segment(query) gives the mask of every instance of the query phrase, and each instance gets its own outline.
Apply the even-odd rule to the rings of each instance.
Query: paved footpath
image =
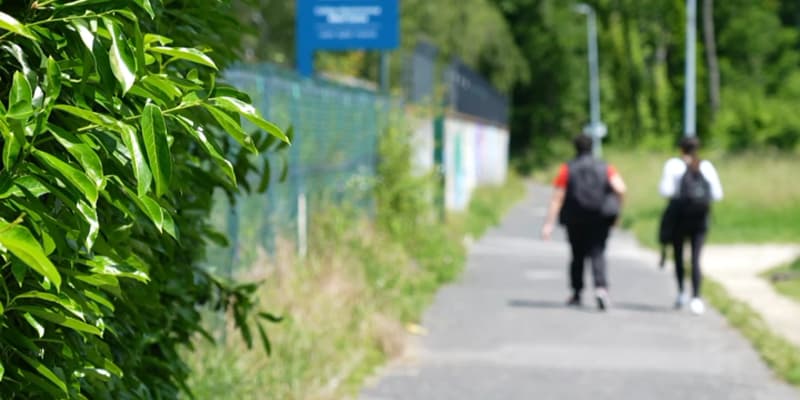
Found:
[[[769,400],[800,399],[800,392],[777,380],[749,344],[713,310],[700,317],[671,309],[675,291],[671,272],[657,270],[655,256],[639,249],[631,238],[616,232],[608,249],[613,308],[607,313],[596,312],[592,303],[579,310],[563,307],[567,296],[566,267],[569,252],[562,236],[549,243],[537,239],[550,191],[533,185],[526,200],[513,209],[499,228],[492,230],[471,248],[467,269],[458,282],[443,289],[422,322],[429,334],[415,339],[407,357],[386,368],[362,392],[360,400],[425,400],[638,399],[762,399]]]
[[[800,245],[776,244],[748,245],[740,244],[738,245],[713,245],[704,250],[702,264],[706,273],[725,287],[729,294],[735,298],[748,304],[763,317],[771,329],[791,342],[800,348],[800,304],[778,293],[767,279],[760,275],[777,266],[786,264],[800,257]]]

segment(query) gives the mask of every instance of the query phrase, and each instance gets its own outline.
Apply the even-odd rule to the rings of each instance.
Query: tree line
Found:
[[[800,138],[800,122],[793,110],[798,99],[800,48],[800,5],[794,1],[699,0],[698,4],[697,89],[698,135],[713,145],[731,150],[771,147],[789,151],[797,149]],[[662,148],[673,145],[682,132],[686,16],[685,1],[615,0],[587,1],[598,13],[603,118],[609,127],[609,142]],[[528,62],[531,80],[513,87],[513,142],[517,154],[547,150],[551,140],[577,133],[587,119],[587,89],[584,17],[575,13],[568,2],[545,0],[502,0],[497,2]]]
[[[553,144],[580,131],[588,118],[588,89],[585,16],[574,11],[575,2],[556,0],[464,0],[455,8],[449,0],[401,0],[402,51],[409,51],[421,39],[436,45],[442,63],[456,56],[485,75],[512,99],[512,149],[515,156],[541,158],[553,148]],[[800,6],[795,0],[771,0],[754,2],[747,0],[698,0],[697,93],[698,135],[717,146],[732,150],[771,147],[787,150],[797,149],[800,138],[800,116],[792,110],[800,95]],[[609,142],[661,148],[673,145],[682,130],[686,15],[685,0],[586,0],[597,11],[600,54],[603,119],[609,127]],[[257,32],[245,39],[245,48],[251,60],[267,60],[293,64],[293,1],[251,0],[240,8],[240,14]],[[318,54],[319,68],[377,80],[377,53],[356,52]]]

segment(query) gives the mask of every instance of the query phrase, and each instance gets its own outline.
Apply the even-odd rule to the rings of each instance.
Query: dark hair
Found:
[[[592,137],[582,134],[581,134],[576,136],[573,140],[573,144],[576,151],[578,155],[582,155],[586,154],[591,153],[593,145]]]
[[[679,146],[681,150],[684,154],[691,155],[696,155],[698,150],[700,146],[700,141],[695,137],[684,137],[680,142]]]

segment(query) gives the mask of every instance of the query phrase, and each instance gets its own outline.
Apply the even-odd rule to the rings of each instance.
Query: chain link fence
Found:
[[[230,241],[229,248],[211,247],[208,256],[208,265],[217,273],[230,276],[253,265],[261,252],[272,253],[278,236],[294,239],[301,254],[305,252],[307,244],[307,227],[312,224],[314,216],[325,204],[347,202],[371,210],[371,189],[376,175],[378,140],[388,121],[390,113],[401,108],[398,101],[371,91],[350,87],[324,80],[302,78],[292,72],[269,65],[237,66],[225,72],[225,80],[251,95],[254,104],[264,116],[283,128],[293,127],[294,135],[293,143],[285,153],[271,158],[271,181],[267,193],[239,196],[233,205],[221,194],[216,203],[211,224],[218,230],[226,233]],[[288,168],[284,177],[283,165],[279,157],[286,157]]]

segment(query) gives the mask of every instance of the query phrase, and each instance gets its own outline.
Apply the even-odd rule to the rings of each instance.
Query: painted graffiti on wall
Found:
[[[451,211],[465,210],[469,203],[474,189],[482,185],[499,185],[505,182],[508,165],[508,157],[509,135],[507,129],[456,116],[449,116],[445,119],[443,137],[444,146],[443,165],[445,180],[445,204],[447,209]],[[433,170],[434,164],[433,156],[434,140],[433,121],[429,119],[416,122],[413,138],[415,144],[413,157],[416,169],[422,173]]]

